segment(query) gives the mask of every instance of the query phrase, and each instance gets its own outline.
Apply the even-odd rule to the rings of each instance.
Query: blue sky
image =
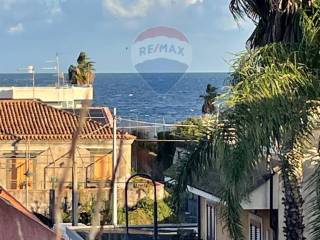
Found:
[[[87,51],[89,55],[96,63],[96,72],[136,72],[131,62],[130,48],[137,35],[145,29],[156,26],[169,26],[177,29],[185,34],[192,46],[193,52],[193,60],[188,72],[215,71],[227,71],[231,69],[228,60],[233,58],[232,54],[244,50],[246,40],[250,35],[254,26],[249,22],[242,21],[237,25],[228,11],[228,0],[0,0],[0,47],[1,53],[0,72],[15,72],[18,67],[34,64],[37,69],[51,65],[45,62],[53,58],[56,52],[60,53],[62,67],[66,72],[68,65],[74,63],[79,51]]]

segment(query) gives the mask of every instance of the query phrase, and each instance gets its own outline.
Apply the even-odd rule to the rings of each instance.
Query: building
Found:
[[[23,239],[44,240],[52,240],[56,239],[55,233],[39,221],[34,214],[27,209],[18,201],[14,197],[1,187],[0,188],[0,240],[19,240]]]
[[[24,99],[37,99],[49,105],[53,106],[57,108],[81,108],[86,100],[91,104],[93,97],[93,87],[91,86],[65,85],[57,87],[53,86],[46,86],[24,87],[20,86],[4,87],[0,87],[0,99],[17,99],[15,100]]]
[[[243,211],[242,212],[241,221],[243,228],[243,232],[245,239],[252,240],[264,240],[285,239],[283,238],[279,238],[279,229],[283,229],[283,222],[278,210],[283,211],[281,204],[282,195],[279,176],[279,173],[275,173],[272,177],[267,175],[262,178],[258,181],[249,195],[249,201],[244,201],[242,204]],[[198,196],[198,231],[202,240],[229,240],[228,232],[221,217],[221,202],[218,194],[213,191],[209,191],[189,186],[188,189],[189,192]],[[270,182],[273,187],[273,195],[270,195]],[[271,198],[274,200],[270,206]]]
[[[70,148],[73,135],[79,123],[79,116],[73,112],[55,108],[37,100],[2,99],[0,103],[0,184],[11,194],[26,206],[36,212],[48,212],[49,190],[55,188],[65,169],[71,170]],[[85,201],[94,195],[99,181],[103,179],[107,181],[105,192],[110,188],[108,184],[112,177],[112,129],[107,119],[104,124],[88,118],[83,127],[76,148],[74,157],[78,164],[78,180],[80,195],[80,201]],[[131,175],[131,145],[134,140],[134,136],[124,133],[118,132],[117,139],[119,162],[117,181],[123,184]],[[65,196],[70,201],[70,193],[71,181],[71,173],[65,180]]]
[[[267,172],[264,166],[258,166],[251,179],[251,190],[247,199],[241,203],[242,208],[241,223],[243,227],[243,233],[246,240],[285,240],[284,231],[284,209],[283,200],[284,194],[283,181],[279,164],[280,163],[273,159],[274,171],[273,175]],[[186,187],[189,193],[197,197],[197,204],[198,212],[197,216],[198,220],[198,232],[201,240],[229,240],[230,238],[225,227],[225,223],[222,219],[221,210],[223,203],[220,199],[219,186],[219,173],[214,169],[206,173],[201,175],[201,177],[190,186]],[[307,189],[307,181],[312,174],[319,161],[319,157],[315,157],[317,143],[315,143],[314,148],[310,150],[303,162],[301,175],[302,187],[301,191],[304,201],[303,213],[307,212],[309,201],[313,196]],[[304,220],[305,227],[304,236],[310,240],[308,224],[311,219],[305,216]],[[168,172],[167,176],[172,176],[176,166],[175,164]],[[319,139],[319,131],[316,138],[314,139]]]

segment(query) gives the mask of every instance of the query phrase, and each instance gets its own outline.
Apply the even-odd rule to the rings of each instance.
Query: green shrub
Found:
[[[142,198],[144,199],[139,200],[137,204],[129,209],[129,224],[133,225],[148,224],[153,224],[154,212],[154,203],[152,199],[146,198]],[[173,212],[171,208],[169,206],[164,200],[160,200],[159,202],[158,200],[158,222],[165,223],[166,223],[168,219],[173,219]],[[118,212],[118,218],[119,224],[125,224],[125,209],[120,209]]]

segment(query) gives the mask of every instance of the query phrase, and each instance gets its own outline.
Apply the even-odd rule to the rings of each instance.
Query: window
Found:
[[[207,240],[216,240],[216,209],[213,205],[207,204]]]
[[[250,229],[249,230],[249,240],[262,240],[262,219],[258,216],[251,214],[249,216]]]
[[[93,176],[94,180],[100,180],[104,179],[107,180],[111,180],[112,178],[112,154],[102,155],[94,155],[93,158],[94,167],[93,172]]]

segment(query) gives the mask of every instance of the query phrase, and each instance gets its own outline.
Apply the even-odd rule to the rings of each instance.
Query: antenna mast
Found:
[[[61,77],[60,73],[60,69],[59,54],[60,53],[56,52],[55,60],[49,60],[45,62],[49,63],[53,63],[55,65],[51,67],[46,67],[40,69],[44,70],[55,70],[57,74],[57,85],[58,89],[60,86],[60,77]],[[62,77],[63,81],[65,80]]]
[[[60,68],[59,59],[59,55],[57,51],[56,53],[56,62],[57,76],[57,82],[59,88],[60,86]]]

